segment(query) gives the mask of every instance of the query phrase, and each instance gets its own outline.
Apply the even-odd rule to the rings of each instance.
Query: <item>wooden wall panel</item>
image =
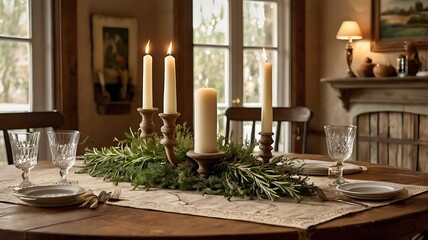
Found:
[[[378,117],[379,121],[378,128],[379,133],[379,137],[384,138],[388,138],[389,136],[389,122],[388,113],[382,112],[381,112]],[[378,161],[379,164],[383,164],[387,165],[389,161],[388,158],[388,143],[384,143],[380,142],[379,144],[378,153],[379,158]]]
[[[389,137],[393,139],[401,139],[402,137],[402,113],[389,113]],[[402,148],[401,144],[391,143],[390,142],[388,150],[389,160],[389,165],[401,167],[402,163]]]
[[[425,172],[428,172],[428,146],[426,145],[421,145],[419,146],[418,159],[418,170]],[[428,141],[428,116],[422,116],[422,114],[419,118],[419,140],[423,140]]]
[[[415,114],[407,113],[403,113],[403,118],[402,137],[404,141],[411,141],[415,139],[415,122],[416,116]],[[403,144],[402,149],[402,167],[414,170],[416,170],[417,163],[415,156],[415,146],[412,144]]]
[[[370,137],[377,137],[379,133],[378,132],[378,121],[379,121],[378,117],[378,113],[370,113],[369,116],[370,117],[369,121],[370,127],[369,125],[370,133]],[[370,162],[373,163],[377,163],[378,161],[378,142],[376,142],[372,141],[371,143],[370,141]]]
[[[369,126],[369,115],[365,114],[359,116],[357,122],[358,120],[357,130],[359,138],[360,137],[366,137],[370,136]],[[357,145],[358,147],[358,159],[362,161],[370,161],[370,147],[369,142],[365,141],[359,141]]]
[[[359,128],[357,142],[358,149],[357,154],[357,159],[361,161],[367,161],[368,158],[371,163],[377,163],[400,167],[419,171],[428,172],[428,115],[421,115],[412,113],[400,112],[372,112],[360,114],[357,118],[357,124]]]

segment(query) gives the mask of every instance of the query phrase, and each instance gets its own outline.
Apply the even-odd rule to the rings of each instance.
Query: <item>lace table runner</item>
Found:
[[[204,195],[199,192],[187,192],[176,190],[169,190],[159,189],[147,191],[141,189],[133,190],[129,183],[121,183],[117,186],[122,189],[121,201],[107,203],[112,205],[153,210],[209,217],[239,220],[304,229],[345,215],[350,213],[362,211],[375,207],[386,205],[412,196],[428,190],[428,186],[405,185],[405,191],[395,198],[388,201],[365,202],[369,207],[358,206],[334,202],[323,202],[316,197],[307,197],[299,203],[290,198],[283,198],[276,201],[260,200],[250,200],[238,198],[232,198],[229,202],[224,196]],[[18,204],[24,204],[12,194],[10,186],[18,185],[20,178],[20,171],[12,166],[7,166],[8,173],[0,178],[0,201]],[[69,179],[73,181],[78,181],[78,185],[87,189],[92,189],[96,194],[103,190],[111,191],[116,187],[110,182],[105,181],[101,178],[92,177],[86,174],[74,174],[75,168],[70,170]],[[31,172],[30,177],[34,184],[45,185],[59,180],[59,172],[57,168],[41,169],[36,169]],[[328,190],[327,185],[332,179],[325,177],[309,177],[320,188],[325,188],[328,195],[334,195],[334,191]],[[354,183],[358,180],[349,180]]]

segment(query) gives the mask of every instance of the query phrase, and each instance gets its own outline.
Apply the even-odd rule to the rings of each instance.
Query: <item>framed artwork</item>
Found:
[[[412,41],[417,48],[418,49],[428,49],[428,0],[372,0],[372,35],[371,50],[374,52],[389,52],[404,51],[404,41]]]
[[[128,105],[132,101],[135,94],[135,90],[137,83],[137,67],[138,63],[137,36],[137,20],[134,18],[121,18],[98,15],[92,15],[92,57],[95,101],[98,105],[98,112],[105,115],[106,106],[111,105],[117,105],[121,103]]]

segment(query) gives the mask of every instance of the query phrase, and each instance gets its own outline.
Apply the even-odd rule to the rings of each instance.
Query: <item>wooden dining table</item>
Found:
[[[407,199],[384,206],[346,215],[318,225],[303,229],[276,226],[242,221],[213,218],[180,214],[107,205],[103,205],[95,209],[80,209],[76,205],[64,207],[45,208],[0,202],[0,240],[38,239],[43,240],[60,239],[157,239],[300,239],[409,239],[428,230],[428,191]],[[352,161],[355,164],[367,166],[368,171],[347,175],[348,179],[387,181],[405,184],[421,185],[428,186],[428,174],[389,166]],[[0,166],[0,181],[10,173],[11,166]],[[313,155],[298,155],[307,159],[322,159],[327,160],[327,156]],[[46,161],[40,161],[34,170],[51,167],[50,163]]]

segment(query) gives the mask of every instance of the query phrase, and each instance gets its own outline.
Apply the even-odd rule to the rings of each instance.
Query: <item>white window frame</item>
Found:
[[[243,54],[245,49],[259,49],[259,47],[244,47],[243,42],[243,22],[242,18],[243,14],[243,1],[229,0],[229,45],[221,44],[206,44],[194,43],[193,47],[199,47],[228,48],[230,56],[228,60],[230,68],[225,70],[227,71],[225,91],[227,92],[225,101],[227,105],[219,104],[218,107],[226,109],[229,106],[243,106]],[[277,86],[274,86],[273,97],[277,101],[273,102],[274,106],[289,106],[291,101],[290,94],[290,48],[291,42],[290,31],[291,27],[290,22],[291,18],[290,7],[290,0],[252,0],[263,2],[276,2],[278,7],[277,22],[278,20],[278,44],[277,48],[272,48],[268,47],[265,49],[277,49],[278,53],[278,79]],[[281,151],[289,152],[291,144],[290,124],[283,124],[281,136],[284,136],[284,142],[280,147]],[[241,100],[239,104],[234,104],[232,101],[237,98]],[[240,81],[232,81],[230,84],[231,79],[240,79]],[[254,106],[250,104],[244,105],[248,107]],[[236,135],[241,135],[242,133],[236,132]]]
[[[29,42],[29,57],[30,61],[29,66],[29,101],[28,105],[18,106],[13,106],[10,110],[8,106],[2,111],[8,111],[12,112],[21,111],[42,111],[53,110],[53,44],[52,21],[52,2],[44,0],[29,0],[29,22],[30,20],[29,34],[28,38],[14,37],[4,37],[0,36],[0,39],[4,39],[10,41]],[[39,159],[50,159],[50,156],[47,141],[44,137],[40,139]]]
[[[16,37],[4,37],[0,36],[0,39],[11,41],[24,42],[29,43],[29,57],[30,61],[29,66],[29,102],[27,106],[10,108],[10,111],[40,111],[53,109],[53,68],[53,53],[52,26],[51,1],[30,0],[28,1],[29,13],[29,34],[28,38]],[[9,109],[5,109],[2,111],[9,111]]]

